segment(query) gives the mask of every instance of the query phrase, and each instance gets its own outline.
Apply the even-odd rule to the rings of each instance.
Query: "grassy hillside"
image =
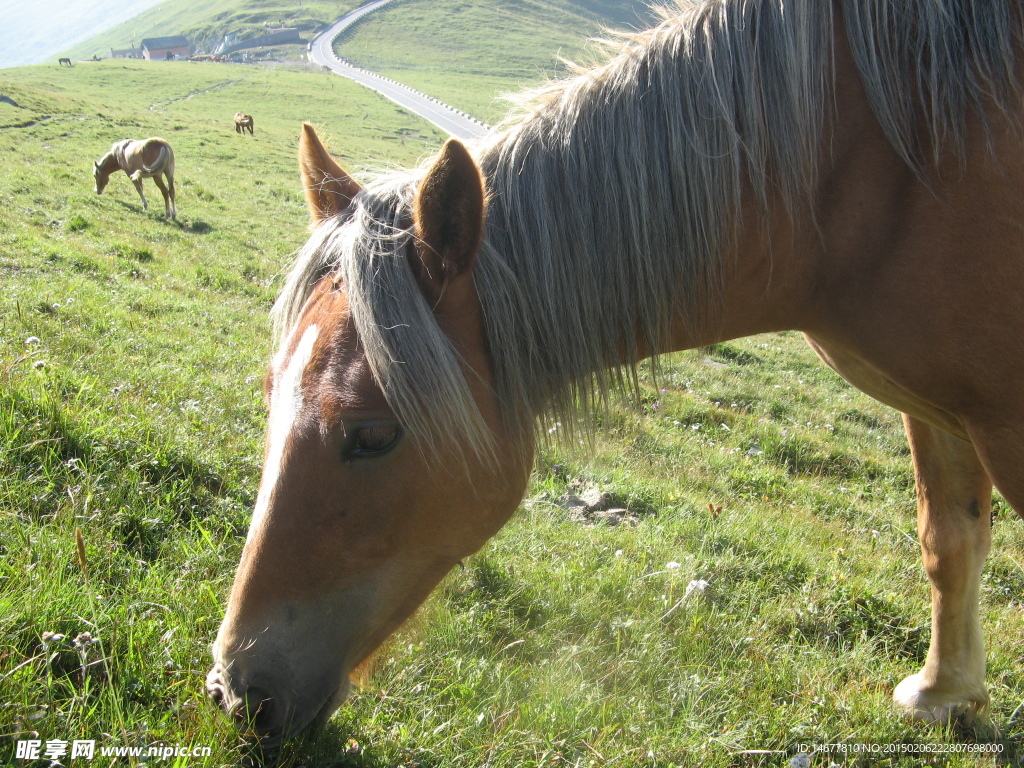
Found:
[[[543,450],[522,509],[500,534],[447,579],[419,615],[381,653],[368,683],[322,731],[286,747],[279,765],[459,768],[782,766],[805,743],[997,745],[1001,756],[911,754],[889,759],[817,755],[812,765],[1016,765],[1022,762],[1024,531],[1000,502],[982,597],[993,705],[990,721],[944,730],[906,723],[889,706],[892,687],[922,663],[928,640],[928,594],[915,536],[912,474],[896,414],[850,389],[817,363],[796,334],[772,334],[672,356],[637,401],[616,405],[592,448]],[[209,651],[242,546],[260,472],[264,420],[259,387],[270,352],[266,316],[290,253],[305,239],[306,216],[294,168],[299,121],[323,123],[346,164],[410,163],[443,139],[438,132],[358,87],[320,72],[179,63],[104,62],[67,69],[35,67],[3,71],[0,91],[22,105],[0,109],[0,513],[0,764],[47,766],[13,759],[14,738],[95,739],[100,746],[210,746],[212,756],[159,764],[208,767],[239,764],[240,740],[202,695]],[[144,214],[127,179],[116,176],[102,197],[92,194],[91,162],[122,136],[164,135],[177,149],[179,223],[162,220],[157,192],[146,182],[153,208]],[[597,492],[624,515],[572,514],[565,501]],[[255,113],[256,137],[234,135],[230,118],[238,108]],[[136,764],[99,757],[70,766]]]
[[[310,36],[321,28],[361,3],[357,0],[303,0],[297,3],[269,2],[262,0],[175,0],[161,3],[130,20],[68,50],[65,54],[77,59],[88,59],[95,54],[101,57],[107,56],[111,48],[127,48],[132,42],[137,46],[143,38],[183,34],[188,37],[193,46],[210,53],[226,34],[233,32],[244,38],[264,33],[266,27],[286,26],[299,28]]]
[[[365,67],[386,74],[490,122],[502,117],[507,106],[496,97],[561,70],[558,57],[587,58],[586,40],[607,28],[641,27],[651,18],[647,0],[482,0],[472,3],[450,0],[402,0],[367,17],[337,47],[338,52]],[[123,48],[145,37],[184,34],[200,49],[210,51],[230,31],[245,37],[262,33],[266,26],[295,26],[311,35],[361,2],[354,0],[335,2],[308,0],[296,5],[249,0],[178,0],[159,4],[135,18],[65,52],[77,60],[108,55],[110,48]]]
[[[120,744],[167,739],[184,743],[232,744],[228,728],[204,705],[199,676],[236,558],[258,479],[263,423],[260,384],[269,354],[267,316],[281,270],[305,237],[306,211],[297,179],[296,145],[302,119],[323,125],[349,168],[391,160],[410,164],[443,139],[439,132],[375,95],[328,73],[185,63],[106,62],[67,69],[32,67],[3,71],[0,92],[20,105],[0,104],[0,271],[4,288],[0,301],[0,691],[2,734],[0,765],[13,762],[9,735],[31,729],[51,739],[98,738],[105,732]],[[124,174],[114,176],[102,197],[93,194],[92,163],[118,138],[163,135],[176,148],[179,221],[166,222],[158,190],[146,181],[151,210],[145,213]],[[47,630],[73,637],[86,630],[101,640],[94,648],[105,662],[84,672],[70,643],[45,650],[40,639]],[[230,118],[241,107],[255,114],[255,137],[237,137]],[[83,532],[89,576],[76,564],[74,529]]]
[[[606,28],[643,27],[651,18],[646,0],[591,1],[583,0],[481,0],[469,4],[460,0],[403,0],[370,15],[335,45],[338,54],[364,67],[396,79],[491,123],[503,117],[508,106],[497,97],[565,70],[559,59],[586,60],[594,55],[587,42]]]

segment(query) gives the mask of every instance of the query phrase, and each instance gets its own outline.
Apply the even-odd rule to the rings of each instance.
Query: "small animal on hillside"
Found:
[[[68,58],[59,58],[58,62],[60,66],[65,66],[72,67],[73,65],[72,61]]]
[[[126,173],[133,183],[142,201],[144,210],[148,209],[148,203],[144,194],[142,180],[151,177],[163,195],[165,203],[165,215],[172,220],[176,218],[174,178],[174,156],[172,148],[167,141],[161,138],[152,137],[142,140],[125,139],[114,143],[106,154],[94,164],[95,190],[97,194],[101,194],[109,179],[110,174],[120,169]],[[166,176],[166,185],[161,177]]]
[[[254,123],[252,115],[241,113],[235,113],[234,120],[236,133],[243,134],[247,129],[250,135],[253,135],[254,131]]]

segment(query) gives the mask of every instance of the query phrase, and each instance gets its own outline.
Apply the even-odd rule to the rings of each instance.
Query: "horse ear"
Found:
[[[440,296],[446,284],[453,278],[470,272],[483,237],[486,212],[486,196],[481,172],[465,146],[456,139],[449,139],[418,188],[413,209],[416,237],[416,253],[419,263],[415,265],[421,284],[430,296]]]
[[[319,223],[340,213],[346,209],[360,189],[360,185],[335,163],[320,140],[311,124],[304,122],[299,143],[299,161],[301,177],[311,214],[311,225],[315,227]]]

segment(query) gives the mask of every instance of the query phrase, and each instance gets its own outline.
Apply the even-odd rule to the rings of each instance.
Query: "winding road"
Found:
[[[422,117],[450,135],[462,139],[470,139],[482,135],[490,128],[486,124],[450,106],[398,82],[355,66],[337,56],[333,50],[333,42],[345,29],[362,17],[386,4],[392,0],[374,0],[345,15],[310,42],[308,55],[310,60],[377,92],[406,109]]]

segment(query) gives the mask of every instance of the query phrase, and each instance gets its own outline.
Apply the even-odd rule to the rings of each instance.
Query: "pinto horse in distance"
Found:
[[[151,177],[164,196],[165,206],[165,215],[172,220],[176,218],[174,176],[174,156],[172,148],[166,140],[154,137],[143,140],[133,140],[127,139],[114,143],[109,151],[98,161],[94,162],[95,193],[102,194],[111,174],[119,169],[124,171],[133,183],[142,201],[144,210],[149,209],[143,188],[143,179]],[[166,177],[166,186],[161,177]]]
[[[254,123],[252,115],[241,113],[236,113],[234,117],[234,121],[236,133],[241,134],[248,130],[249,134],[253,136],[254,130]]]
[[[980,577],[989,546],[992,484],[1018,513],[1024,512],[1024,112],[1018,75],[1024,58],[1024,3],[994,0],[978,14],[971,0],[700,0],[682,3],[654,29],[627,37],[606,63],[524,97],[522,114],[468,147],[453,138],[422,169],[385,174],[363,187],[338,167],[308,124],[301,134],[300,166],[315,229],[293,266],[273,312],[279,344],[266,381],[269,416],[264,468],[250,529],[216,642],[207,687],[212,696],[271,745],[332,713],[348,695],[350,674],[407,618],[458,561],[477,551],[514,513],[528,483],[536,439],[555,424],[593,425],[610,389],[628,383],[644,358],[765,332],[799,329],[823,361],[864,392],[902,411],[915,471],[919,539],[931,590],[932,636],[924,666],[893,687],[896,705],[915,719],[943,722],[987,708],[986,661],[979,611]]]

